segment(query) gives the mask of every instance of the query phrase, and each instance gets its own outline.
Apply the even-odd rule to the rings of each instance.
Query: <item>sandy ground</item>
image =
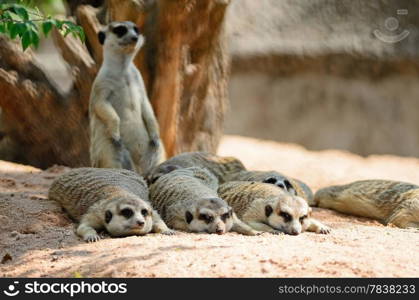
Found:
[[[419,276],[419,230],[385,227],[375,221],[343,215],[329,210],[314,209],[314,216],[334,229],[330,235],[321,235],[306,233],[296,236],[262,234],[256,237],[247,237],[232,233],[221,236],[216,235],[180,233],[174,236],[165,236],[154,234],[143,237],[131,237],[115,239],[106,238],[94,244],[86,244],[74,234],[74,225],[61,211],[60,207],[46,198],[48,186],[54,178],[69,169],[62,167],[54,167],[45,171],[0,161],[0,276],[45,277],[218,277],[336,277],[347,276],[380,277]],[[265,170],[274,169],[306,181],[314,190],[327,185],[367,178],[382,178],[402,180],[419,184],[419,159],[390,156],[373,156],[365,158],[341,151],[310,152],[297,145],[269,142],[240,137],[226,136],[218,152],[223,155],[234,155],[241,159],[248,168]]]

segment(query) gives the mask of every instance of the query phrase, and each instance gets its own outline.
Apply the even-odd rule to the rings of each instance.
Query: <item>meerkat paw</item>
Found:
[[[166,235],[175,235],[178,233],[174,230],[168,229],[169,230],[162,231],[161,234]]]
[[[122,146],[122,142],[121,138],[112,137],[111,140],[112,144],[117,148],[121,148]]]
[[[159,145],[159,138],[157,137],[153,138],[152,138],[149,143],[150,147],[155,148]]]
[[[250,231],[246,234],[249,236],[257,236],[262,234],[264,232],[253,230]]]
[[[331,228],[327,226],[324,225],[320,227],[316,230],[316,233],[321,234],[329,234],[331,232]]]
[[[93,243],[99,241],[101,239],[99,235],[97,234],[88,234],[83,237],[83,238],[86,242],[91,243]]]

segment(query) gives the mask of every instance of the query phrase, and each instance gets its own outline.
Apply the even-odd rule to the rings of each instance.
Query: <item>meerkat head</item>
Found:
[[[98,35],[99,42],[104,45],[105,51],[110,51],[114,53],[134,54],[140,49],[144,42],[144,37],[139,31],[138,27],[133,23],[129,21],[123,22],[113,22],[108,25],[104,30],[99,32]]]
[[[187,210],[185,213],[185,221],[190,232],[203,232],[212,233],[223,234],[231,230],[233,223],[233,211],[231,207],[229,207],[225,201],[219,198],[205,198],[198,201],[195,209]]]
[[[288,179],[287,179],[282,176],[273,175],[269,175],[261,182],[265,183],[272,184],[277,186],[293,195],[297,195],[295,188],[293,186]]]
[[[103,219],[105,228],[111,236],[145,235],[152,230],[152,208],[148,203],[134,196],[120,196],[109,202],[104,211]]]
[[[286,234],[297,235],[306,230],[307,227],[306,220],[311,212],[311,209],[304,199],[284,193],[268,201],[265,207],[265,213],[266,221],[270,226],[279,231],[286,233]]]
[[[173,171],[181,168],[181,167],[174,165],[160,165],[148,175],[147,174],[146,179],[149,185],[150,185],[154,183],[161,177]]]

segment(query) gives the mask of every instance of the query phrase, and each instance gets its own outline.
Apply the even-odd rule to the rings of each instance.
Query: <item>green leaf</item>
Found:
[[[9,34],[12,39],[15,39],[17,37],[19,28],[18,29],[17,23],[13,23],[8,29],[9,29]]]
[[[5,33],[6,29],[5,23],[1,22],[0,23],[0,33]]]
[[[52,20],[48,20],[42,23],[42,30],[45,36],[47,36],[52,29],[54,25],[54,22],[50,21]]]
[[[37,47],[38,49],[40,39],[38,33],[34,31],[32,31],[32,42],[36,49]]]
[[[19,16],[22,20],[27,21],[29,20],[29,15],[27,9],[22,6],[15,4],[10,8],[10,11],[14,13]]]
[[[31,45],[32,41],[31,31],[26,31],[23,35],[21,41],[22,47],[24,51]]]
[[[29,29],[23,34],[22,39],[21,41],[23,50],[25,50],[32,44],[36,47],[38,47],[39,43],[39,37],[37,33],[31,29]]]

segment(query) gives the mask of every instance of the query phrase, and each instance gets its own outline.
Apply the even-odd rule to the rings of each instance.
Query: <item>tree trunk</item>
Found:
[[[87,5],[72,5],[70,11],[76,12],[76,20],[85,30],[87,38],[86,46],[70,36],[64,38],[57,32],[53,33],[54,41],[61,51],[62,56],[72,68],[73,88],[65,95],[55,86],[35,63],[29,51],[23,53],[17,44],[0,37],[0,103],[1,110],[0,129],[0,158],[30,164],[44,169],[56,163],[74,167],[89,165],[88,104],[91,86],[103,58],[101,45],[97,42],[97,33],[101,26],[98,19],[103,21],[130,20],[138,25],[146,37],[146,44],[134,60],[144,78],[150,99],[160,125],[161,135],[169,157],[184,151],[204,151],[215,152],[221,136],[227,100],[227,84],[229,65],[229,58],[226,51],[223,24],[226,9],[229,1],[215,0],[162,0],[158,1],[144,0],[108,0],[100,9]],[[85,4],[90,1],[78,1]]]

